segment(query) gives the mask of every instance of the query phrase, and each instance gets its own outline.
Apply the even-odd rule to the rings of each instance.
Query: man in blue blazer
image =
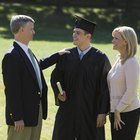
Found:
[[[34,54],[32,54],[34,61],[33,63],[30,53],[28,52],[29,48],[28,43],[32,40],[35,33],[34,28],[34,21],[31,17],[24,15],[17,15],[12,17],[10,25],[11,30],[14,35],[14,40],[13,44],[5,55],[2,61],[2,69],[3,79],[5,87],[6,103],[6,122],[8,126],[8,136],[7,140],[40,140],[40,135],[42,124],[42,118],[45,119],[47,118],[47,91],[48,89],[43,75],[42,70],[54,64],[58,61],[60,57],[63,53],[67,53],[67,51],[61,51],[39,61],[35,58]]]

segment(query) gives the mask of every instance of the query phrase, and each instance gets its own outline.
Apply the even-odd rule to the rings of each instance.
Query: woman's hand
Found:
[[[125,124],[121,119],[121,116],[119,111],[115,110],[114,115],[114,130],[115,128],[118,132],[119,129],[122,129],[122,125],[126,125]]]

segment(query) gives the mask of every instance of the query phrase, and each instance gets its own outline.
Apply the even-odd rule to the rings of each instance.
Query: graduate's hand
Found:
[[[63,49],[59,51],[58,52],[60,56],[64,54],[69,54],[70,53],[69,49],[63,48],[65,49]]]
[[[106,114],[98,114],[97,119],[97,127],[103,127],[106,122]]]
[[[24,128],[24,121],[22,120],[18,120],[20,121],[15,121],[14,123],[15,125],[14,130],[18,132],[23,130]]]
[[[122,125],[126,125],[125,124],[121,119],[121,116],[119,111],[115,110],[114,115],[114,130],[115,128],[118,132],[119,129],[122,129]]]
[[[66,96],[66,92],[64,91],[63,90],[63,94],[58,93],[60,94],[58,94],[58,99],[63,102],[65,102],[67,98]]]

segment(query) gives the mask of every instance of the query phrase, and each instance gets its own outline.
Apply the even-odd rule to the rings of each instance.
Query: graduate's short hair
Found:
[[[15,15],[17,16],[12,16],[10,23],[10,28],[12,33],[15,34],[19,31],[20,28],[25,26],[27,23],[27,22],[31,22],[34,23],[35,21],[30,17],[26,15]]]
[[[138,43],[137,36],[133,28],[131,27],[125,26],[121,26],[116,28],[115,28],[112,33],[112,35],[116,32],[120,33],[120,34],[125,41],[127,42],[126,51],[127,54],[125,55],[127,55],[125,60],[130,57],[134,56],[135,55],[137,51]]]

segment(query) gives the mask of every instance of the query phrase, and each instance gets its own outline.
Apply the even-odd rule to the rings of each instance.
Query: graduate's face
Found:
[[[85,33],[85,31],[79,28],[75,28],[73,31],[73,41],[74,45],[81,46],[83,46],[88,40],[87,41],[88,37],[88,34]]]
[[[118,50],[120,52],[124,51],[125,49],[126,51],[126,47],[127,43],[123,38],[119,32],[114,32],[112,36],[113,36],[112,42],[113,44],[113,48],[114,50]]]

